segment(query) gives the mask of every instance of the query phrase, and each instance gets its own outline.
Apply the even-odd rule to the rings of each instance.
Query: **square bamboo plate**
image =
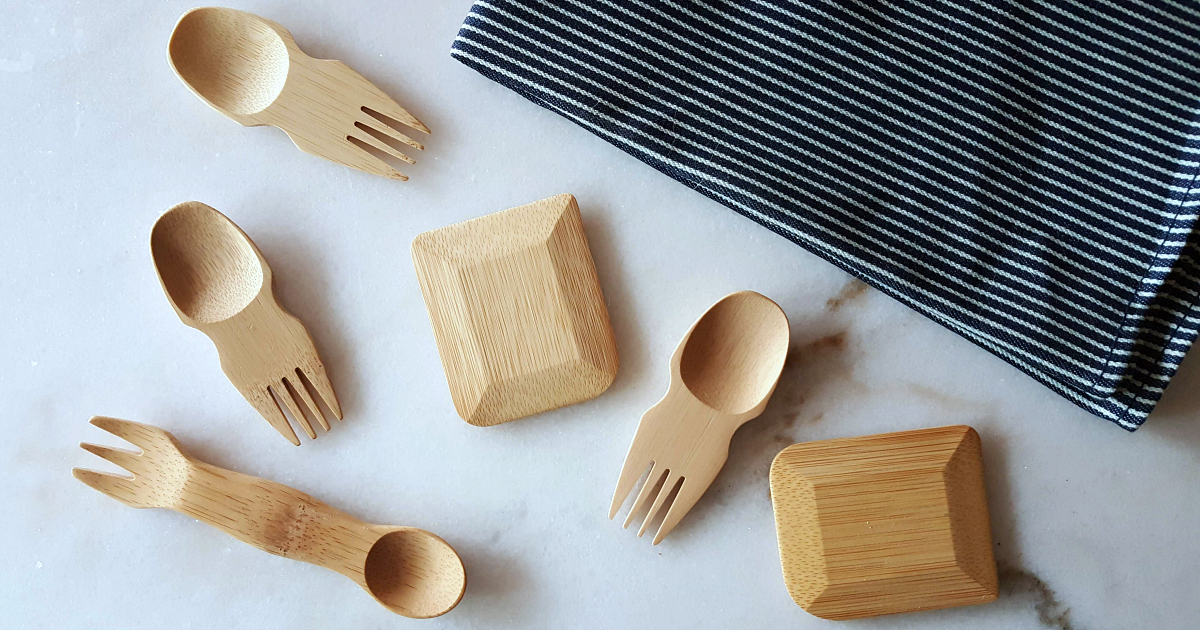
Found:
[[[476,426],[490,426],[593,398],[609,388],[619,367],[615,341],[575,198],[568,193],[418,235],[412,244],[412,256],[456,410],[463,419]]]
[[[771,467],[770,482],[783,574],[788,591],[798,605],[817,617],[839,620],[991,602],[998,596],[998,581],[985,493],[980,440],[975,430],[965,425],[795,444],[778,453]]]

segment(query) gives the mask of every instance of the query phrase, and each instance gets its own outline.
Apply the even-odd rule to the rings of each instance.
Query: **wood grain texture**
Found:
[[[596,397],[610,386],[619,367],[616,345],[575,197],[564,194],[418,235],[412,245],[412,256],[455,407],[461,418],[476,426],[490,426]]]
[[[156,221],[151,233],[151,250],[156,272],[169,302],[184,323],[207,334],[218,350],[223,371],[243,396],[279,433],[298,446],[299,440],[283,412],[277,398],[313,440],[317,435],[305,413],[313,416],[325,431],[331,427],[308,389],[310,385],[336,418],[342,419],[341,407],[308,331],[298,319],[284,310],[273,296],[273,272],[253,241],[227,217],[203,203],[192,201],[173,206]]]
[[[384,155],[411,164],[416,163],[399,149],[402,144],[422,151],[423,145],[402,132],[401,125],[429,134],[429,129],[375,86],[340,61],[315,59],[302,52],[287,29],[265,18],[232,9],[207,7],[194,9],[184,14],[175,26],[168,47],[168,59],[174,72],[194,94],[219,112],[245,126],[271,125],[284,130],[300,150],[350,167],[399,180],[408,178],[379,157]]]
[[[467,580],[461,559],[450,545],[436,535],[421,529],[368,524],[333,508],[304,493],[273,482],[215,467],[186,455],[173,435],[157,427],[113,418],[93,417],[91,423],[140,448],[140,453],[85,443],[81,447],[132,473],[131,477],[75,468],[72,475],[89,486],[135,508],[166,508],[191,516],[266,552],[322,566],[350,578],[389,610],[408,617],[427,618],[445,614],[460,602]]]
[[[770,484],[785,584],[794,601],[810,613],[826,619],[847,619],[990,602],[998,597],[998,584],[985,491],[980,439],[975,430],[964,425],[795,444],[778,453],[771,467]]]
[[[713,481],[727,459],[729,442],[738,427],[761,414],[778,382],[789,346],[790,328],[785,314],[775,302],[757,293],[746,290],[726,296],[711,307],[687,332],[671,358],[671,384],[665,397],[643,415],[626,458],[608,516],[613,519],[645,470],[650,470],[624,521],[626,528],[643,509],[647,512],[638,533],[639,538],[665,509],[653,544],[657,544],[677,525]]]

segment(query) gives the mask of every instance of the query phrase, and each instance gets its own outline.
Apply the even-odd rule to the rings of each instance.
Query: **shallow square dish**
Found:
[[[413,259],[456,410],[471,425],[490,426],[592,398],[606,390],[615,377],[618,361],[615,342],[575,197],[564,194],[418,235],[411,246]]]
[[[846,619],[991,602],[998,596],[998,583],[985,493],[980,440],[975,430],[965,425],[795,444],[778,453],[771,467],[770,481],[784,580],[793,600],[810,613],[826,619]]]

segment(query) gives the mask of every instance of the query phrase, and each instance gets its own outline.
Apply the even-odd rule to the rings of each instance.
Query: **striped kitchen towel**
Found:
[[[1200,200],[1195,184],[1200,162],[1200,3],[1181,0],[478,0],[453,44],[452,54],[466,65],[573,121],[661,171],[808,249],[991,351],[1096,415],[1132,430],[1145,421],[1197,334],[1200,275],[1196,223]]]

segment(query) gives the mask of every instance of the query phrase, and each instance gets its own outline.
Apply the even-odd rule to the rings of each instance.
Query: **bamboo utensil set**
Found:
[[[997,596],[978,435],[968,427],[947,428],[793,445],[777,455],[770,478],[785,583],[796,602],[814,615],[842,619],[989,601]],[[413,241],[412,257],[456,410],[471,425],[490,426],[596,397],[614,381],[618,363],[615,340],[575,198],[558,196],[422,234]],[[129,477],[75,468],[76,479],[134,508],[163,507],[194,517],[269,553],[317,564],[348,576],[390,611],[416,619],[438,616],[454,608],[466,589],[464,565],[448,543],[423,529],[366,524],[289,487],[211,466],[186,455],[173,435],[157,427],[97,416],[90,422],[141,449],[133,452],[85,443],[80,446],[133,474]],[[613,519],[645,473],[623,525],[644,514],[638,536],[661,519],[653,543],[663,540],[705,492],[727,459],[730,438],[740,425],[762,414],[779,380],[791,338],[789,323],[780,306],[758,293],[743,290],[720,299],[691,326],[671,358],[669,391],[641,419],[618,479],[608,518]],[[182,82],[210,106],[243,125],[273,125],[283,129],[301,150],[351,167],[396,179],[408,179],[380,157],[414,163],[394,145],[424,148],[397,127],[430,131],[376,87],[340,62],[314,59],[301,52],[287,30],[270,20],[232,9],[202,8],[183,14],[170,38],[169,61]],[[332,427],[318,401],[339,421],[343,412],[306,326],[275,301],[271,268],[250,237],[219,211],[193,200],[176,205],[161,216],[151,231],[151,254],[164,294],[182,321],[212,338],[227,378],[267,422],[294,445],[301,444],[288,416],[312,439]]]
[[[81,447],[131,472],[133,478],[77,468],[72,473],[82,482],[135,508],[163,507],[192,516],[267,552],[323,566],[351,578],[390,611],[413,618],[436,617],[455,607],[465,591],[466,577],[461,560],[446,541],[421,529],[367,524],[283,485],[223,470],[186,456],[172,434],[152,426],[97,416],[92,423],[140,448],[140,453],[83,443]],[[397,147],[424,148],[400,129],[430,130],[371,83],[339,61],[313,59],[302,52],[286,29],[269,20],[238,10],[210,7],[190,10],[181,17],[169,39],[168,60],[175,73],[195,95],[221,113],[245,126],[272,125],[284,130],[300,150],[354,168],[400,180],[408,179],[385,160],[416,163]],[[185,324],[206,333],[216,346],[224,373],[258,413],[295,446],[301,444],[287,415],[312,439],[318,437],[312,421],[328,432],[332,428],[317,400],[339,421],[343,412],[307,328],[274,298],[272,270],[253,241],[227,217],[200,201],[177,204],[161,216],[151,231],[151,252],[157,274],[168,301]]]

